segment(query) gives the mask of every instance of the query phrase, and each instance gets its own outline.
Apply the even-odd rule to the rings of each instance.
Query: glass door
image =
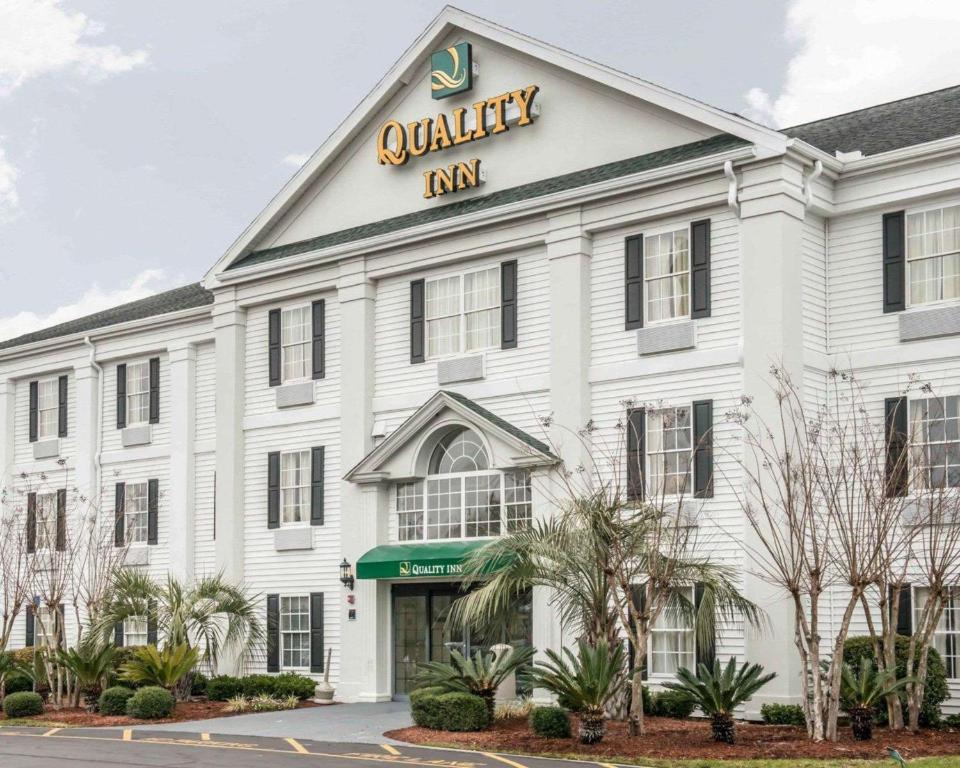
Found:
[[[428,660],[428,649],[427,594],[413,594],[409,595],[395,594],[393,600],[394,652],[394,695],[407,695],[412,688],[419,664]]]

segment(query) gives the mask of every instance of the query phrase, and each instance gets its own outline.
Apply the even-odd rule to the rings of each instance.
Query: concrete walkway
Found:
[[[220,734],[305,739],[321,742],[380,743],[397,743],[383,737],[383,732],[412,725],[407,702],[339,704],[278,712],[250,714],[204,720],[180,722],[163,725],[152,723],[136,726],[134,730],[203,732]]]

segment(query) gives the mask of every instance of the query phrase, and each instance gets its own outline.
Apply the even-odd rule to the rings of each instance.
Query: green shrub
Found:
[[[134,689],[124,686],[113,686],[103,691],[99,699],[99,708],[100,714],[107,716],[116,716],[126,714],[128,701],[135,693]]]
[[[805,727],[806,723],[803,708],[799,705],[768,703],[761,706],[761,716],[765,724],[772,725],[788,725]]]
[[[477,695],[458,692],[450,692],[437,697],[439,709],[441,731],[480,731],[488,727],[490,723],[490,713],[485,701]]]
[[[445,693],[444,689],[439,687],[425,687],[413,690],[409,696],[412,718],[417,726],[433,729],[441,729],[439,697]]]
[[[33,684],[31,679],[28,675],[21,673],[13,673],[6,677],[4,684],[4,691],[6,695],[24,691],[32,691]]]
[[[570,720],[567,711],[557,706],[540,706],[534,708],[531,712],[529,719],[531,730],[538,736],[549,738],[569,738],[571,734]]]
[[[4,699],[3,704],[3,711],[7,718],[19,718],[32,716],[42,714],[44,710],[43,705],[43,700],[38,693],[24,691],[11,694]]]
[[[206,694],[209,700],[216,701],[226,701],[234,698],[239,695],[242,695],[242,688],[241,679],[226,675],[221,675],[210,678],[207,682],[206,689]]]
[[[683,692],[666,690],[651,694],[649,707],[651,715],[657,717],[666,717],[676,719],[686,719],[691,715],[696,706],[694,701]]]
[[[951,714],[944,717],[941,723],[942,726],[953,729],[960,729],[960,714]]]
[[[208,678],[201,672],[195,672],[191,684],[191,696],[202,696],[206,694],[206,689]]]
[[[926,727],[936,727],[940,722],[940,705],[949,695],[946,679],[946,671],[941,657],[935,648],[930,648],[927,665],[927,677],[924,688],[924,697],[920,712],[920,725]],[[844,661],[852,666],[858,665],[860,658],[865,656],[875,660],[873,639],[868,636],[860,636],[847,639],[844,645]],[[897,664],[897,679],[907,676],[907,660],[910,639],[905,636],[897,636],[895,650]],[[886,705],[885,701],[879,703],[875,709],[874,721],[877,725],[884,726],[888,723]],[[906,691],[901,689],[899,694],[903,707],[905,720],[907,711]]]
[[[155,686],[147,686],[137,690],[127,703],[127,714],[138,719],[158,719],[166,717],[172,712],[175,702],[173,695],[166,689]]]
[[[134,658],[135,654],[146,646],[124,646],[115,648],[112,665],[113,670],[109,680],[109,684],[114,686],[121,685],[121,667],[126,664]],[[127,680],[123,680],[122,685],[127,687],[134,688],[140,687],[140,684]]]
[[[263,674],[253,674],[239,679],[240,688],[241,692],[244,696],[251,697],[265,694],[269,695],[274,692],[275,682],[275,678],[269,675]]]
[[[294,696],[301,701],[310,698],[315,694],[316,682],[311,678],[303,675],[292,673],[284,673],[272,678],[274,687],[270,693],[277,698],[282,699]]]

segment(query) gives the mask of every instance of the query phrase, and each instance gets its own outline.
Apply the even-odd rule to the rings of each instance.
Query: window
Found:
[[[960,588],[950,588],[947,604],[944,608],[933,636],[933,645],[941,655],[945,666],[947,678],[956,679],[960,676],[960,653],[958,653],[958,639],[960,639]],[[929,592],[928,588],[916,588],[913,600],[913,626],[918,628],[924,605],[928,598]]]
[[[651,627],[649,655],[649,668],[651,676],[673,676],[680,667],[693,670],[695,666],[695,639],[694,630],[688,616],[681,610],[681,602],[679,597],[674,600],[670,600]],[[693,604],[693,588],[685,588],[681,594],[688,603]]]
[[[55,612],[47,604],[40,604],[34,606],[35,618],[35,625],[34,646],[47,647],[50,645],[50,641],[55,639],[57,630]]]
[[[36,499],[36,550],[44,549],[54,550],[57,536],[57,492],[38,493]]]
[[[281,475],[280,479],[281,507],[281,524],[293,524],[309,522],[310,506],[310,489],[311,459],[309,450],[281,453]]]
[[[124,646],[140,646],[148,644],[148,621],[146,616],[133,616],[124,620],[123,625],[123,640]]]
[[[149,360],[137,363],[126,365],[127,421],[128,426],[148,423],[149,419],[150,393],[149,377]]]
[[[487,537],[500,535],[504,531],[515,531],[529,526],[532,516],[530,475],[526,470],[497,471],[489,469],[488,457],[477,434],[468,429],[459,429],[446,434],[433,449],[428,466],[428,477],[423,481],[397,484],[396,496],[399,540],[404,541]]]
[[[684,228],[665,233],[644,236],[644,287],[646,322],[651,323],[690,316],[689,301],[690,297],[689,274],[690,266],[688,229]]]
[[[435,358],[496,347],[500,342],[500,267],[494,267],[484,270],[426,281],[425,288],[426,349],[428,357]]]
[[[37,438],[41,440],[58,437],[59,431],[59,383],[57,378],[40,381],[38,385]]]
[[[919,305],[960,298],[960,205],[907,214],[906,219],[906,246],[910,305]]]
[[[311,357],[312,329],[311,306],[302,306],[281,311],[281,343],[282,377],[284,382],[309,379],[311,375]]]
[[[960,488],[960,396],[930,398],[910,401],[911,431],[912,444],[911,451],[911,460],[920,480],[926,487],[937,488]]]
[[[647,473],[647,492],[649,496],[666,495],[680,495],[689,491],[692,453],[691,409],[686,407],[655,410],[647,412],[646,435]]]
[[[146,544],[148,540],[148,482],[138,482],[136,483],[126,483],[124,487],[124,521],[127,544]]]
[[[280,598],[280,610],[281,664],[283,668],[310,668],[310,609],[308,596],[294,596]]]

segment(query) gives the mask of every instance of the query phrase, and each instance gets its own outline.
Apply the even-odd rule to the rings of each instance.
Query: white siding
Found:
[[[826,269],[825,223],[821,217],[808,213],[803,226],[803,262],[802,267],[803,289],[803,328],[805,348],[823,353],[827,351]]]
[[[198,442],[215,440],[216,434],[216,361],[215,346],[211,343],[198,345],[196,352],[195,379],[195,411],[194,438]]]

